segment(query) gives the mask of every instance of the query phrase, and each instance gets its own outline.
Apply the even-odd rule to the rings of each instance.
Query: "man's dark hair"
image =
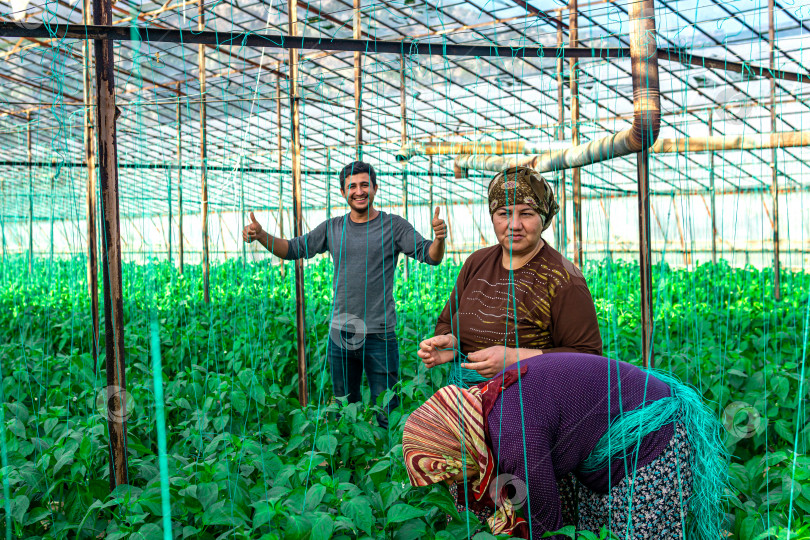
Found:
[[[344,167],[339,174],[340,186],[341,191],[345,191],[345,180],[346,178],[357,174],[368,173],[372,186],[377,187],[376,178],[376,174],[374,169],[370,164],[360,161],[355,161]]]

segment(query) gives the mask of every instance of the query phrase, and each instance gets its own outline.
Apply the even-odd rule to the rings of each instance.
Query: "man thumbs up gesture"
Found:
[[[432,221],[431,223],[434,234],[435,240],[444,240],[447,235],[447,226],[444,220],[439,217],[440,211],[440,207],[437,206],[435,209]]]

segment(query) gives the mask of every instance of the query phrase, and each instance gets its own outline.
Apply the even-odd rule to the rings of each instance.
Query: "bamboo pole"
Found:
[[[771,152],[772,184],[773,226],[773,260],[774,282],[774,298],[779,301],[781,297],[780,284],[780,254],[779,231],[778,173],[777,162],[777,149],[774,145]],[[768,36],[770,52],[769,59],[771,72],[775,69],[775,45],[774,0],[768,0],[768,17],[769,27]],[[771,132],[776,134],[776,106],[775,102],[776,86],[776,78],[770,78],[770,110]]]
[[[33,169],[31,165],[32,159],[31,123],[31,116],[30,112],[26,112],[26,134],[27,156],[29,164],[27,169],[28,175],[28,192],[29,206],[28,227],[29,231],[28,238],[29,242],[28,253],[28,270],[29,274],[33,274],[33,190]]]
[[[181,103],[178,99],[176,115],[177,125],[176,155],[177,153],[177,166],[178,170],[177,174],[178,212],[178,256],[179,272],[182,276],[184,270],[183,217],[183,197],[182,174],[183,169],[182,164],[182,145],[181,132],[182,128],[181,119]]]
[[[401,133],[401,142],[403,146],[407,143],[406,91],[405,68],[405,55],[401,53],[400,58],[401,62],[400,69],[400,99]],[[402,199],[403,205],[403,217],[408,222],[408,163],[404,163],[402,183],[403,189]],[[407,256],[404,259],[404,278],[407,282],[409,278],[409,262]]]
[[[83,43],[83,99],[86,106],[84,110],[83,121],[83,130],[85,157],[85,163],[87,170],[86,201],[87,227],[87,270],[92,329],[91,346],[91,352],[93,360],[93,374],[97,374],[99,338],[98,266],[96,208],[97,203],[96,186],[96,166],[95,161],[93,109],[89,105],[92,100],[93,79],[92,70],[91,41],[86,39]],[[83,0],[83,22],[88,25],[92,23],[91,0]]]
[[[354,51],[354,96],[355,118],[355,132],[356,160],[362,161],[363,157],[362,114],[362,53],[359,51]],[[353,0],[353,38],[357,40],[362,38],[361,25],[361,17],[360,4],[361,0]]]
[[[292,188],[294,220],[294,234],[297,238],[303,234],[302,218],[303,220],[301,172],[300,109],[300,99],[298,85],[298,50],[290,48],[290,71],[289,84],[291,127]],[[303,260],[297,259],[295,263],[296,324],[297,332],[297,365],[299,389],[299,400],[302,406],[306,405],[308,401],[307,370],[305,332],[306,332],[304,315],[305,311]],[[295,0],[288,0],[289,30],[291,36],[297,35],[297,5]]]
[[[210,304],[209,271],[209,253],[208,208],[207,163],[207,129],[206,106],[205,99],[200,100],[200,155],[201,177],[201,189],[202,251],[203,294],[205,303]],[[199,83],[201,99],[205,97],[206,91],[205,44],[198,44]],[[203,32],[205,25],[204,17],[205,13],[204,0],[199,0],[198,7],[198,31]]]
[[[573,213],[573,263],[582,268],[583,260],[583,252],[582,229],[581,172],[580,168],[576,167],[572,169]],[[573,58],[569,60],[570,72],[571,112],[571,131],[572,145],[575,147],[579,145],[579,120],[578,67],[578,60]],[[569,47],[578,47],[578,9],[577,0],[571,0],[569,4]]]
[[[105,321],[106,389],[110,451],[109,477],[111,490],[120,484],[128,484],[126,420],[127,416],[123,311],[123,302],[117,161],[115,82],[113,42],[108,40],[96,40],[94,44],[95,57],[97,126],[100,187],[104,218],[104,240],[102,244],[102,260]],[[97,25],[108,25],[112,23],[112,0],[93,0],[93,22]]]
[[[557,248],[565,257],[567,246],[567,202],[566,198],[565,173],[564,169],[557,171],[558,203],[560,208],[560,212],[555,229],[557,238]],[[564,118],[565,109],[564,98],[563,69],[564,63],[562,57],[558,57],[556,65],[557,73],[558,120],[557,139],[561,141],[565,139]],[[558,23],[557,28],[557,44],[558,48],[562,48],[563,44],[563,38],[562,25]]]
[[[711,151],[709,160],[710,178],[710,212],[712,235],[712,247],[711,252],[713,265],[717,265],[717,236],[716,213],[716,200],[715,177],[715,154]],[[709,137],[712,137],[713,129],[713,112],[710,108],[708,120]]]

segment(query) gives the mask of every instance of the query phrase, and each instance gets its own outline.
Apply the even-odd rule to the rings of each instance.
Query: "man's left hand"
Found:
[[[501,346],[493,346],[469,354],[467,357],[468,363],[461,363],[461,367],[475,370],[482,376],[490,379],[513,363],[512,358],[514,349],[508,348]]]
[[[436,206],[431,224],[434,232],[434,238],[437,240],[442,240],[446,238],[447,234],[447,225],[443,219],[439,218],[440,207]]]

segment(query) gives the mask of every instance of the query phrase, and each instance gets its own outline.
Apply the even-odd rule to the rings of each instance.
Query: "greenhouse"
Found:
[[[810,353],[810,141],[809,2],[774,0],[460,0],[134,1],[1,0],[0,21],[0,529],[7,539],[485,539],[501,538],[810,540]]]

